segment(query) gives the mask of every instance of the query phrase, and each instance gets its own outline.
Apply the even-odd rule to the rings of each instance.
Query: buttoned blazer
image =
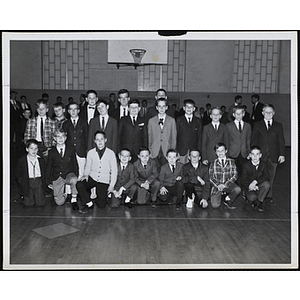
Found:
[[[226,124],[228,132],[228,136],[229,142],[227,146],[228,146],[228,156],[232,158],[236,158],[241,153],[242,157],[246,158],[248,155],[250,150],[251,132],[251,127],[249,123],[244,122],[244,125],[241,133],[239,131],[234,121],[231,122]]]
[[[105,132],[107,140],[106,147],[110,148],[112,150],[116,153],[117,153],[118,140],[118,128],[117,121],[113,118],[109,116],[106,126],[103,130],[101,126],[101,116],[96,116],[98,117],[93,118],[90,122],[88,134],[88,151],[96,146],[94,142],[94,135],[96,131],[101,130]]]
[[[148,145],[151,152],[150,154],[153,158],[157,157],[161,148],[165,157],[167,152],[171,148],[176,148],[177,131],[176,126],[175,119],[167,115],[166,115],[164,124],[163,125],[163,129],[160,128],[158,114],[149,120],[148,125]]]
[[[176,121],[177,133],[177,149],[180,155],[183,156],[187,154],[189,150],[194,149],[199,149],[199,151],[201,151],[202,143],[202,123],[200,118],[193,116],[192,121],[188,123],[186,118],[183,114],[183,116],[178,117]]]
[[[29,196],[29,176],[28,169],[27,154],[24,154],[18,161],[15,174],[18,185],[19,193],[24,196],[27,197]],[[45,160],[41,157],[38,156],[38,160],[40,168],[41,173],[42,187],[45,194],[46,188],[46,179]]]
[[[84,105],[81,109],[80,107],[79,117],[87,121],[88,119],[88,115],[87,110],[88,110],[87,106],[88,108],[88,104],[86,101]],[[95,117],[99,115],[99,113],[96,106],[94,110],[94,116],[92,117]]]
[[[88,126],[87,121],[79,117],[75,127],[74,126],[71,120],[69,119],[63,123],[63,130],[67,133],[67,137],[66,144],[70,146],[75,148],[75,153],[80,157],[86,157],[87,152],[88,132]]]
[[[120,163],[118,163],[118,171],[117,180],[115,185],[115,189],[118,190],[122,187],[124,187],[126,190],[130,188],[134,183],[135,182],[134,177],[134,169],[133,164],[129,162],[124,170],[121,169]]]
[[[265,181],[270,181],[269,176],[267,163],[263,161],[260,161],[257,171],[256,167],[252,164],[250,160],[243,165],[243,170],[241,175],[241,179],[242,185],[244,189],[248,190],[249,186],[252,181],[256,180],[258,184],[260,184]]]
[[[160,187],[167,186],[174,186],[177,180],[175,179],[179,176],[182,177],[182,170],[183,164],[180,162],[176,162],[175,167],[174,174],[170,168],[170,166],[168,163],[163,165],[161,168],[159,176],[160,186]]]
[[[217,157],[215,153],[214,146],[218,143],[222,142],[223,143],[228,147],[228,133],[227,128],[225,124],[220,123],[219,127],[217,131],[213,128],[212,123],[209,124],[203,127],[202,142],[202,161],[207,160],[210,162],[215,161],[213,160]]]
[[[48,157],[46,167],[46,183],[49,184],[53,181],[57,180],[60,176],[64,179],[66,178],[69,173],[74,173],[77,177],[78,175],[78,167],[77,160],[75,154],[75,148],[68,145],[66,145],[65,150],[64,156],[62,158],[55,146],[50,149],[48,153]]]
[[[273,163],[278,163],[278,156],[285,156],[285,141],[283,133],[283,129],[282,124],[273,120],[272,128],[268,131],[265,123],[263,119],[262,121],[256,122],[253,129],[251,140],[251,146],[258,146],[262,149],[263,158],[266,158],[267,153]]]
[[[154,160],[154,159],[149,158],[146,169],[145,170],[140,160],[138,160],[133,163],[134,169],[134,173],[135,181],[139,186],[147,180],[150,184],[156,179],[158,179],[159,174],[158,171],[156,163]]]
[[[57,127],[55,121],[51,119],[47,116],[45,121],[44,128],[44,145],[48,148],[55,144],[54,140],[53,139],[53,134]],[[26,128],[24,136],[24,140],[25,144],[29,139],[36,139],[37,129],[37,117],[33,117],[35,118],[32,118],[27,121]]]
[[[132,121],[130,116],[126,116],[121,119],[119,124],[118,133],[118,141],[119,143],[118,148],[118,152],[123,148],[128,148],[133,154],[137,155],[140,147],[147,147],[148,145],[147,140],[148,136],[146,122],[145,118],[137,116],[135,125],[133,125]]]

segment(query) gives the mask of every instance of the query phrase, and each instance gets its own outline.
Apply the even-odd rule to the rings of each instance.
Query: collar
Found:
[[[243,127],[244,122],[242,119],[241,121],[237,121],[235,118],[234,122],[236,125],[237,127],[239,124],[239,122],[240,122]]]
[[[63,149],[63,152],[65,150],[66,146],[65,144],[61,146],[57,145],[56,144],[56,149],[57,149],[59,153],[60,149]]]
[[[47,118],[47,116],[42,116],[38,115],[37,118],[37,120],[41,119],[46,120]]]
[[[186,114],[185,113],[185,117],[188,122],[189,117],[191,120],[192,122],[193,116],[194,115],[189,116]]]
[[[260,162],[259,160],[258,164],[255,165],[251,160],[251,164],[255,167],[259,166]]]
[[[128,163],[126,164],[124,164],[120,162],[120,166],[122,170],[124,166],[124,169],[127,167]]]
[[[196,170],[199,166],[200,165],[199,161],[196,165],[192,163],[191,164]]]
[[[220,121],[216,122],[212,121],[211,123],[213,126],[214,128],[216,124],[219,129],[220,124]]]
[[[162,117],[158,114],[158,119],[162,119],[165,120],[166,116],[166,112]]]
[[[72,117],[70,118],[73,124],[74,119],[75,120],[77,124],[79,117],[78,115],[77,117],[73,118]]]

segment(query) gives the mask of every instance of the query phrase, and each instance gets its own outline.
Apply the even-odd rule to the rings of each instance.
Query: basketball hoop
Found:
[[[146,50],[144,49],[131,49],[129,50],[134,60],[134,65],[138,65],[141,64],[142,59],[144,56],[146,52]]]

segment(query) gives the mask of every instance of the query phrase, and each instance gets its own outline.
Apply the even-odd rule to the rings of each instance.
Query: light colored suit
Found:
[[[234,121],[229,123],[226,124],[228,132],[228,138],[229,142],[228,147],[228,156],[232,158],[236,158],[241,153],[242,157],[246,158],[248,155],[250,151],[251,129],[251,127],[249,123],[244,122],[244,125],[241,133],[239,131]]]
[[[162,130],[159,124],[159,119],[158,115],[157,115],[149,119],[148,126],[148,143],[152,158],[156,158],[158,155],[161,148],[165,157],[167,152],[170,148],[176,148],[177,131],[176,126],[175,119],[167,115],[166,115]]]

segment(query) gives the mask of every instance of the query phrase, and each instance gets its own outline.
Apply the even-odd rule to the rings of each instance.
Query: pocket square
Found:
[[[140,123],[140,124],[137,125],[139,126],[144,126],[145,124],[144,123]]]

